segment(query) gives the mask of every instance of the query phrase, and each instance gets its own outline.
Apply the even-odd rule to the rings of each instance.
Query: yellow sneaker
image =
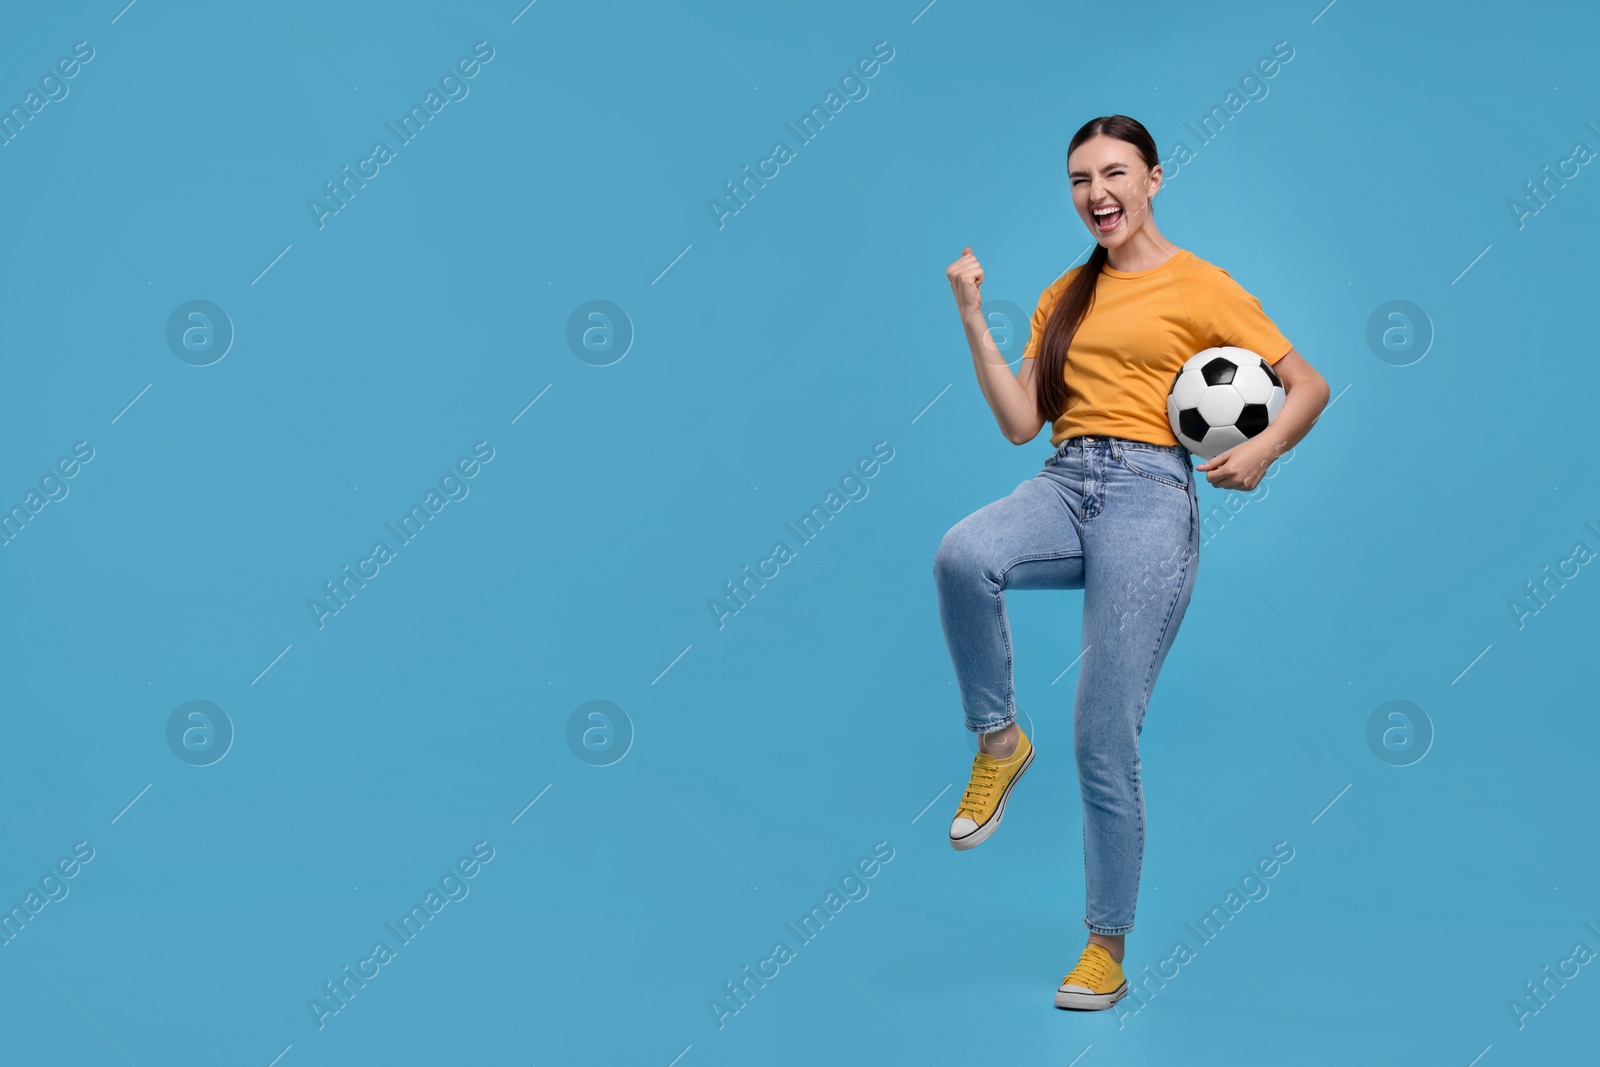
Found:
[[[1064,979],[1055,996],[1055,1005],[1059,1008],[1078,1010],[1102,1010],[1110,1007],[1128,993],[1128,986],[1122,968],[1105,947],[1091,940],[1085,949],[1077,966]]]
[[[1034,754],[1033,746],[1019,725],[1017,746],[1011,756],[1002,760],[981,749],[975,756],[969,782],[949,831],[950,842],[956,850],[970,849],[981,843],[999,826],[1009,793],[1033,760]]]

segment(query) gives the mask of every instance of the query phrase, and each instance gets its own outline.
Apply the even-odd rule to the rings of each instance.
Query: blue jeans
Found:
[[[1007,589],[1084,589],[1081,650],[1074,708],[1074,739],[1083,815],[1087,927],[1094,933],[1119,934],[1133,928],[1145,835],[1145,812],[1137,744],[1149,696],[1190,601],[1198,564],[1198,513],[1195,480],[1187,449],[1098,435],[1072,437],[1048,458],[1042,470],[1011,493],[964,518],[944,535],[933,561],[941,618],[969,729],[982,734],[1003,729],[1016,719],[1011,642],[1005,607]]]

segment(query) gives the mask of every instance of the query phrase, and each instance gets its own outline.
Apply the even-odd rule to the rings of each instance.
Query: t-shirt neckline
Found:
[[[1102,266],[1102,273],[1118,279],[1135,279],[1145,277],[1172,265],[1182,257],[1189,255],[1188,250],[1181,248],[1165,261],[1157,266],[1140,271],[1129,272],[1112,269],[1108,264]]]

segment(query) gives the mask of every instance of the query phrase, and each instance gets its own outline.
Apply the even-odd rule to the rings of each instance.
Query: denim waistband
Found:
[[[1163,445],[1108,435],[1078,435],[1066,439],[1057,450],[1064,451],[1072,447],[1084,448],[1091,447],[1146,450],[1150,451],[1165,452],[1180,456],[1189,456],[1191,451],[1181,444]]]

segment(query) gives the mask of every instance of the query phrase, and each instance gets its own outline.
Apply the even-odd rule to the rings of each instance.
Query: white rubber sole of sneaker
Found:
[[[1128,993],[1128,986],[1125,980],[1118,989],[1110,993],[1102,994],[1095,994],[1057,990],[1055,997],[1055,1007],[1073,1010],[1101,1010],[1109,1008]]]
[[[1031,748],[1022,766],[1011,779],[1003,793],[994,815],[988,822],[963,838],[950,838],[952,846],[958,850],[971,849],[986,840],[1000,825],[1009,795],[1031,764],[1036,754],[1036,749]]]

